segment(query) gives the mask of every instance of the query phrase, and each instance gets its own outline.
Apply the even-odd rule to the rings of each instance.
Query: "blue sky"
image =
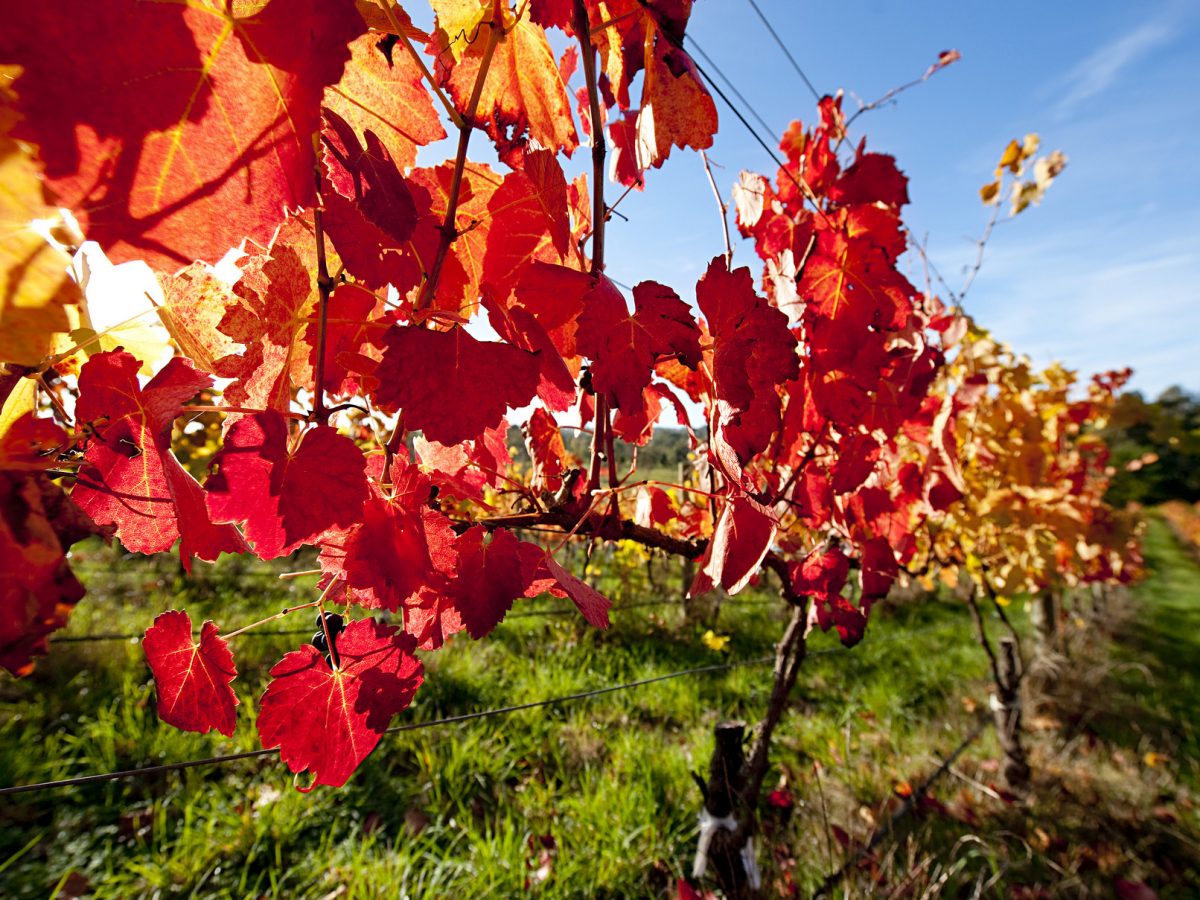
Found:
[[[1041,134],[1043,150],[1062,149],[1071,161],[1041,206],[997,227],[966,305],[981,324],[1042,364],[1057,358],[1083,374],[1130,364],[1136,372],[1132,387],[1153,396],[1173,383],[1200,390],[1200,5],[1176,2],[1059,4],[908,3],[852,0],[838,4],[757,0],[819,91],[845,90],[847,110],[921,74],[943,49],[958,48],[964,59],[898,98],[898,104],[866,114],[855,127],[873,149],[894,154],[911,181],[906,219],[916,234],[928,234],[929,254],[951,285],[959,287],[989,213],[977,196],[1007,141],[1032,131]],[[627,197],[608,231],[608,272],[628,285],[647,278],[662,281],[690,300],[695,280],[722,245],[715,205],[697,153],[676,151],[663,169],[650,172],[645,194]],[[698,0],[688,31],[755,108],[778,133],[793,119],[813,120],[813,99],[745,0]],[[710,154],[725,196],[742,168],[773,175],[775,166],[718,99],[721,128]],[[735,263],[759,268],[749,242],[736,247]]]

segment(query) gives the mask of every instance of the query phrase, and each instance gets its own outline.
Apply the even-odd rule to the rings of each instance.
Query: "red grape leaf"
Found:
[[[451,585],[456,607],[469,634],[476,639],[483,638],[504,618],[515,600],[523,595],[528,583],[523,575],[518,540],[509,531],[498,529],[491,531],[489,540],[488,529],[481,525],[475,525],[462,534],[456,543],[459,559],[458,569]]]
[[[698,305],[705,318],[714,343],[713,375],[717,397],[726,400],[737,410],[749,410],[759,390],[794,379],[798,373],[797,342],[788,329],[786,316],[755,293],[748,267],[729,272],[723,257],[715,257],[696,288]]]
[[[478,301],[483,273],[483,262],[489,243],[491,226],[490,199],[502,182],[502,177],[485,164],[466,163],[454,223],[457,236],[453,242],[437,286],[434,307],[455,312],[465,311]],[[404,254],[403,272],[396,285],[401,294],[420,284],[432,266],[441,237],[453,176],[453,164],[447,162],[435,168],[415,168],[407,178],[422,216]]]
[[[677,517],[677,511],[674,500],[668,492],[656,486],[650,485],[645,485],[638,488],[635,507],[634,522],[640,526],[654,528],[667,524]]]
[[[374,390],[378,382],[373,374],[382,355],[378,345],[388,325],[384,318],[385,306],[379,298],[361,284],[354,282],[343,282],[335,288],[328,301],[324,376],[325,390],[335,394],[365,393]],[[309,363],[315,374],[319,341],[319,323],[311,322],[305,332],[304,340],[311,348]]]
[[[526,444],[533,464],[531,483],[534,490],[556,492],[562,484],[562,475],[570,468],[571,460],[567,453],[560,429],[551,415],[539,406],[533,412],[523,428],[526,438]]]
[[[273,678],[262,699],[258,719],[259,734],[264,748],[280,747],[280,757],[294,773],[310,771],[315,780],[304,792],[320,784],[341,787],[377,745],[394,715],[408,707],[423,680],[423,665],[413,655],[414,641],[396,628],[370,618],[350,623],[336,639],[339,669],[331,669],[315,646],[306,645],[288,654],[269,672]]]
[[[626,442],[643,447],[652,437],[654,428],[662,413],[662,396],[659,390],[664,390],[660,384],[652,384],[641,391],[640,408],[633,414],[619,408],[613,418],[612,429],[614,434]]]
[[[94,354],[80,371],[76,421],[89,424],[97,433],[88,446],[72,498],[99,525],[115,525],[117,536],[128,550],[144,553],[164,552],[181,538],[180,558],[189,572],[193,555],[212,562],[223,552],[240,553],[248,548],[233,526],[214,524],[206,510],[202,488],[180,464],[170,450],[171,426],[183,403],[213,381],[179,356],[173,359],[142,389],[136,377],[140,364],[130,353],[119,350]]]
[[[645,74],[641,107],[637,117],[637,165],[640,170],[661,166],[674,146],[703,150],[711,147],[719,123],[715,104],[687,53],[664,40],[659,40]],[[647,41],[652,39],[652,31],[648,29]]]
[[[206,733],[214,729],[227,736],[232,736],[235,726],[235,708],[239,702],[230,685],[238,673],[226,639],[219,636],[216,624],[210,620],[203,623],[199,643],[193,640],[191,619],[185,611],[171,610],[157,616],[143,638],[142,645],[156,684],[158,715],[164,722],[182,730]]]
[[[782,406],[777,387],[796,377],[799,370],[796,340],[789,329],[786,315],[755,293],[748,269],[743,267],[730,273],[722,257],[713,259],[697,286],[698,306],[705,317],[713,341],[712,374],[716,400],[722,401],[720,438],[744,461],[764,448],[779,424]],[[737,472],[727,471],[737,482]]]
[[[0,572],[5,573],[0,579],[0,665],[16,676],[28,675],[33,669],[32,656],[46,654],[46,638],[49,633],[65,626],[72,608],[86,593],[70,569],[65,554],[71,545],[89,535],[101,533],[63,490],[41,474],[0,470]]]
[[[869,238],[848,238],[838,232],[820,231],[815,248],[806,265],[798,286],[799,294],[810,299],[814,313],[840,326],[835,333],[836,338],[851,345],[871,326],[878,328],[893,328],[903,323],[903,310],[912,306],[907,300],[914,290],[896,270],[884,252]]]
[[[505,482],[503,474],[511,461],[507,444],[508,422],[503,418],[496,427],[485,430],[481,436],[471,441],[453,445],[445,445],[417,436],[413,443],[422,468],[428,470],[429,476],[440,489],[464,499],[470,499],[492,508],[484,496],[484,487],[500,488]]]
[[[38,417],[31,413],[25,413],[14,420],[0,434],[0,470],[18,470],[35,471],[50,468],[55,465],[57,453],[67,445],[68,439],[64,430],[51,419]]]
[[[214,263],[247,235],[264,244],[289,208],[313,205],[313,133],[317,131],[322,91],[341,77],[350,41],[364,30],[352,0],[272,0],[247,17],[237,18],[231,4],[195,5],[117,0],[101,3],[73,0],[53,5],[34,3],[12,8],[0,39],[0,58],[24,67],[15,84],[23,117],[13,136],[38,145],[51,189],[76,213],[89,237],[100,242],[114,262],[143,257],[159,270],[171,270],[199,258]],[[48,53],[46,47],[103,47],[104,53]]]
[[[575,403],[577,389],[575,379],[578,372],[578,366],[573,370],[562,357],[545,329],[534,315],[525,307],[515,303],[510,295],[508,306],[496,301],[492,293],[485,290],[480,301],[487,312],[489,323],[501,338],[520,349],[539,354],[539,375],[537,394],[550,410],[565,411]]]
[[[892,549],[885,539],[877,537],[866,542],[861,549],[860,571],[862,594],[864,604],[868,601],[885,597],[888,593],[899,572],[899,567]]]
[[[832,488],[835,495],[845,494],[859,487],[872,473],[881,450],[879,442],[870,434],[850,433],[840,439],[832,470]]]
[[[622,412],[632,416],[642,413],[645,405],[642,392],[650,383],[654,365],[659,356],[675,355],[692,368],[696,368],[700,361],[699,330],[688,306],[671,289],[653,282],[642,282],[634,288],[635,313],[629,313],[625,300],[612,282],[604,278],[583,299],[583,310],[578,319],[577,345],[580,352],[592,360],[591,371],[594,390],[609,394]]]
[[[353,442],[329,426],[319,425],[305,432],[294,452],[290,449],[288,427],[282,415],[272,410],[240,418],[225,434],[223,445],[209,465],[217,470],[205,483],[207,507],[215,522],[245,522],[245,536],[260,559],[271,559],[290,553],[330,529],[350,526],[359,520],[368,494],[364,457]]]
[[[539,378],[538,356],[504,343],[478,341],[460,327],[444,333],[419,327],[395,327],[384,336],[386,352],[377,372],[381,384],[374,397],[382,409],[403,409],[406,429],[423,431],[428,439],[447,445],[478,437],[485,429],[498,425],[507,407],[520,408],[534,396]]]
[[[349,44],[350,58],[340,82],[325,89],[323,106],[348,122],[360,134],[370,130],[375,132],[397,166],[405,170],[415,164],[418,148],[443,138],[446,134],[427,90],[420,70],[412,56],[397,47],[387,54],[382,48],[379,34],[364,34]]]
[[[375,486],[364,507],[361,521],[342,531],[331,531],[321,541],[320,565],[328,575],[337,575],[350,599],[368,608],[378,608],[394,611],[407,604],[420,603],[422,589],[441,584],[456,568],[455,535],[450,520],[441,513],[428,507],[432,486],[431,480],[414,465],[405,465],[396,458],[392,468],[394,495],[389,497]]]
[[[491,217],[490,236],[483,258],[482,282],[499,297],[506,297],[533,261],[555,264],[562,262],[567,241],[562,241],[564,249],[558,249],[555,235],[559,232],[569,238],[569,225],[566,218],[566,183],[557,162],[550,159],[557,171],[557,179],[545,165],[540,169],[535,166],[531,171],[541,179],[535,182],[530,170],[510,172],[489,200],[488,211]],[[540,151],[528,156],[536,159],[548,151]],[[561,213],[561,222],[552,217]]]
[[[571,268],[534,262],[527,271],[516,289],[516,297],[520,306],[528,310],[542,327],[564,360],[574,360],[579,354],[576,343],[578,318],[583,308],[583,298],[596,284],[594,277]]]
[[[815,549],[799,562],[793,562],[790,566],[793,590],[798,594],[812,596],[815,600],[826,601],[841,593],[849,573],[849,559],[838,547]]]
[[[562,168],[553,152],[544,149],[527,152],[523,160],[523,170],[534,186],[536,198],[548,222],[553,245],[561,256],[566,256],[570,248],[571,226],[568,210],[568,188]]]
[[[371,130],[366,131],[361,140],[352,127],[335,112],[326,109],[323,116],[327,125],[323,132],[326,150],[324,157],[329,181],[337,194],[350,201],[361,216],[380,231],[383,239],[393,247],[404,243],[412,234],[417,222],[418,211],[408,185],[377,135]]]
[[[610,626],[608,611],[613,603],[589,585],[566,570],[548,553],[543,554],[547,569],[558,585],[571,599],[588,622],[596,628],[606,629]]]
[[[859,154],[856,161],[844,171],[828,192],[829,199],[840,205],[851,205],[880,203],[897,208],[910,202],[907,191],[908,178],[897,168],[895,158],[889,155],[874,153]]]

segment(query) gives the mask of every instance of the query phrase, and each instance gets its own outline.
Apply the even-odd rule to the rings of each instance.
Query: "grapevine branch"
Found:
[[[708,181],[715,197],[720,216],[725,248],[725,257],[727,268],[732,268],[733,251],[727,219],[728,207],[721,195],[712,172],[711,164],[706,151],[701,150],[700,155]]]
[[[591,121],[593,178],[592,255],[590,270],[593,276],[601,276],[604,270],[605,230],[608,214],[604,199],[606,143],[603,130],[596,64],[596,52],[592,41],[589,17],[584,0],[574,0],[573,26],[579,40],[589,102],[589,113]],[[588,474],[588,489],[593,492],[599,487],[603,457],[608,456],[610,488],[615,481],[615,461],[613,457],[609,418],[610,412],[607,396],[602,392],[595,395],[595,428],[593,434]]]
[[[489,68],[496,48],[503,34],[502,23],[492,20],[489,24],[487,40],[473,89],[464,114],[456,123],[459,133],[453,172],[447,200],[446,212],[440,231],[438,245],[432,265],[428,273],[417,302],[417,310],[428,309],[432,304],[444,264],[451,245],[459,235],[457,227],[457,211],[471,134],[474,128],[472,123],[476,114]]]
[[[324,392],[329,299],[332,292],[332,283],[328,270],[320,194],[321,190],[320,155],[320,139],[314,135],[314,151],[318,160],[314,169],[317,200],[313,209],[313,217],[317,270],[317,285],[319,293],[318,336],[312,419],[322,424],[326,418],[324,403]]]

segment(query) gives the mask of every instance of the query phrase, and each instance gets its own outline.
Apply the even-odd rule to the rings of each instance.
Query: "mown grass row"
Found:
[[[757,719],[770,687],[768,666],[683,678],[568,705],[390,736],[344,789],[301,794],[274,758],[6,799],[0,809],[0,894],[43,897],[61,882],[101,897],[160,896],[416,897],[463,896],[650,897],[666,895],[691,863],[700,798],[689,772],[706,769],[713,724],[727,718]],[[768,785],[795,801],[767,813],[761,854],[773,890],[808,892],[843,861],[897,802],[894,789],[933,768],[974,722],[986,700],[985,662],[962,604],[944,598],[882,610],[863,646],[844,652],[829,635],[817,635],[778,741]],[[184,734],[157,722],[149,676],[136,643],[61,644],[27,681],[0,681],[0,784],[17,784],[255,748],[254,709],[268,667],[304,635],[238,639],[240,721],[234,739]],[[617,612],[610,632],[596,633],[573,616],[513,617],[481,643],[460,638],[427,659],[427,682],[401,723],[581,691],[729,659],[767,655],[784,622],[775,604],[738,604],[723,607],[713,630],[731,639],[721,652],[702,639],[713,621],[688,622],[674,605]],[[187,607],[196,622],[210,614],[228,628],[307,597],[310,584],[258,578],[231,561],[184,581],[169,563],[119,559],[107,550],[88,547],[80,560],[92,592],[72,621],[70,633],[136,630],[165,608]],[[1008,805],[976,790],[969,824],[961,803],[918,822],[926,844],[873,863],[890,885],[931,852],[958,865],[947,887],[997,875],[1033,883],[1054,873],[1047,864],[1013,863],[1017,849],[1002,839],[954,852],[964,832],[993,817],[1011,832]],[[672,597],[680,575],[619,560],[593,560],[593,578],[620,603]],[[990,734],[970,750],[945,795],[952,799],[969,778],[987,788],[995,746]],[[1173,701],[1167,717],[1191,709],[1181,692]],[[530,601],[522,610],[557,608],[554,602]]]

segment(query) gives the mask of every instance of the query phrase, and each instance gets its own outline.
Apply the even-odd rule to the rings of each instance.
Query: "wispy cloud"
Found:
[[[1063,78],[1062,95],[1055,107],[1056,116],[1062,118],[1081,103],[1105,91],[1118,80],[1122,72],[1156,48],[1169,42],[1178,34],[1173,22],[1174,16],[1169,14],[1161,15],[1130,32],[1099,47],[1070,70]]]

